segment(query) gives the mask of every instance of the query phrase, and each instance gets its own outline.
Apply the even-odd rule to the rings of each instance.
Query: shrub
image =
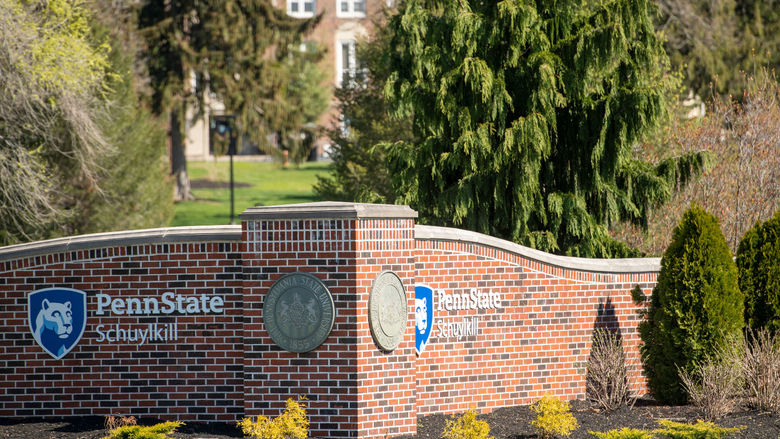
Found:
[[[174,433],[175,429],[185,424],[177,421],[166,422],[150,426],[141,426],[135,425],[119,427],[110,431],[108,436],[103,439],[169,439],[168,434]]]
[[[578,426],[577,420],[570,412],[570,408],[568,402],[546,395],[531,405],[531,409],[537,416],[532,423],[538,433],[539,439],[548,439],[557,436],[569,436]]]
[[[744,378],[746,391],[751,404],[756,408],[780,414],[780,336],[776,332],[773,336],[766,328],[756,332],[749,331],[745,347],[744,357],[742,363],[742,373]]]
[[[735,404],[735,398],[739,392],[742,383],[740,350],[742,346],[741,339],[731,339],[714,354],[708,356],[704,362],[694,368],[692,372],[680,370],[680,377],[691,402],[702,410],[705,419],[709,421],[721,418],[732,410]]]
[[[245,435],[258,439],[304,439],[308,437],[309,422],[306,414],[305,405],[301,402],[304,398],[299,398],[298,402],[291,398],[287,400],[284,412],[274,419],[270,419],[264,416],[258,416],[254,422],[251,418],[244,418],[237,423]]]
[[[739,286],[745,297],[745,321],[752,330],[757,331],[763,328],[767,328],[773,332],[780,330],[780,262],[780,210],[774,216],[763,224],[758,223],[751,229],[746,232],[739,244],[737,255]]]
[[[727,428],[721,427],[713,423],[699,420],[696,424],[689,424],[681,423],[665,420],[657,421],[665,428],[653,431],[662,437],[673,439],[721,439],[737,433],[745,427],[731,428]]]
[[[493,439],[489,434],[490,428],[487,422],[476,419],[476,411],[470,410],[455,420],[447,420],[446,426],[444,431],[441,436],[446,439]]]
[[[663,403],[684,403],[687,397],[678,374],[678,369],[692,374],[695,366],[705,361],[707,354],[714,351],[727,337],[738,337],[744,324],[743,316],[744,300],[738,288],[736,266],[715,217],[694,205],[683,216],[681,223],[674,229],[672,242],[662,258],[658,282],[653,292],[646,320],[640,326],[640,333],[643,341],[642,356],[649,387],[655,398]]]
[[[126,417],[122,416],[106,415],[104,419],[104,425],[107,430],[112,430],[118,428],[118,427],[136,425],[138,420],[133,416]]]
[[[586,389],[589,397],[596,401],[601,408],[608,411],[612,411],[622,406],[631,404],[632,400],[626,365],[626,361],[621,341],[617,334],[599,329],[594,332],[590,356],[588,363]]]
[[[606,432],[597,432],[589,431],[590,434],[602,439],[652,439],[656,437],[651,431],[628,428],[623,428],[619,430],[613,430]]]

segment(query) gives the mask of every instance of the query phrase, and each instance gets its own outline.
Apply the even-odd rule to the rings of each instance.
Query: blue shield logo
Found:
[[[415,285],[415,346],[418,356],[422,354],[428,342],[433,329],[434,315],[433,291],[430,287],[423,285]]]
[[[49,288],[31,292],[28,297],[28,315],[30,328],[34,338],[41,347],[55,359],[60,359],[73,349],[82,336],[86,325],[86,292],[65,288]]]

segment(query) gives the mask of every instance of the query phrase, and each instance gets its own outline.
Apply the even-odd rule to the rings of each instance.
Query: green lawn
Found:
[[[326,175],[328,163],[305,163],[298,167],[282,168],[279,164],[263,162],[244,162],[234,161],[235,198],[235,213],[236,217],[249,207],[261,205],[276,205],[319,201],[313,190],[317,175]],[[180,202],[175,205],[175,213],[172,226],[229,224],[230,213],[229,162],[208,162],[188,162],[188,171],[193,187],[193,191],[196,201]]]

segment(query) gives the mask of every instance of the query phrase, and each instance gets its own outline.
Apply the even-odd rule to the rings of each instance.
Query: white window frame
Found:
[[[361,18],[366,16],[366,0],[336,0],[336,5],[337,17],[344,18]],[[342,4],[347,4],[349,10],[345,11],[342,11]],[[356,5],[362,5],[362,11],[356,10]]]
[[[298,18],[304,18],[313,17],[316,13],[316,0],[286,0],[287,9],[287,15]],[[305,4],[312,4],[312,11],[305,11]],[[297,4],[298,8],[298,11],[293,11],[292,8],[293,4]]]
[[[353,78],[357,71],[356,42],[355,40],[349,40],[345,39],[343,40],[337,40],[336,47],[336,55],[337,79],[336,83],[340,88],[343,84],[345,73],[349,72],[352,73]],[[344,55],[343,46],[348,45],[347,55],[348,57],[347,68],[344,68]]]

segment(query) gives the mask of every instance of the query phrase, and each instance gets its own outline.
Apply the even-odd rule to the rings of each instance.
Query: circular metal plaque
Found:
[[[369,320],[371,332],[377,346],[386,351],[391,351],[395,349],[402,339],[406,328],[408,313],[406,294],[401,280],[394,272],[386,271],[379,274],[374,281],[369,298]]]
[[[308,352],[316,348],[326,340],[332,330],[335,319],[335,309],[332,297],[326,286],[315,276],[305,273],[293,273],[281,277],[269,290],[264,302],[263,311],[263,317],[266,329],[274,342],[285,350],[298,353]]]

